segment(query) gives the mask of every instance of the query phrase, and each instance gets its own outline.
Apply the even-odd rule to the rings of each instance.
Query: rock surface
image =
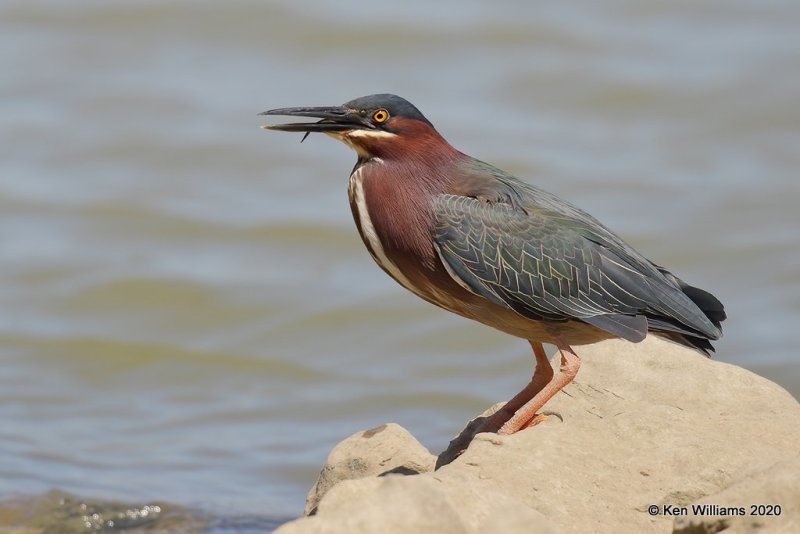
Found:
[[[788,534],[800,533],[800,455],[791,459],[777,462],[769,468],[742,479],[720,492],[693,503],[694,506],[702,506],[705,512],[712,511],[701,515],[695,514],[692,506],[689,507],[689,515],[675,518],[674,529],[675,534],[690,534],[708,532],[778,532]],[[720,510],[721,506],[738,510]],[[730,515],[741,513],[745,515]]]
[[[420,452],[416,440],[403,438],[412,448],[396,444],[358,445],[359,433],[336,447],[313,493],[320,500],[317,515],[285,524],[278,533],[323,532],[642,532],[713,532],[732,524],[736,531],[796,532],[800,478],[800,404],[781,387],[739,367],[706,359],[696,352],[651,336],[639,345],[615,340],[575,349],[584,362],[576,380],[545,407],[561,415],[510,437],[479,433],[462,455],[437,470],[413,476],[377,476],[382,466],[401,465]],[[674,517],[665,513],[700,501],[721,506],[780,503],[784,515],[737,523]],[[339,458],[357,459],[378,469],[341,470]],[[404,434],[394,426],[391,434]],[[647,512],[654,505],[657,515]]]

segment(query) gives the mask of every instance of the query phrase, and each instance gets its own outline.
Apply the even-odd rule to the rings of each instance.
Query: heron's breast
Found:
[[[379,235],[378,226],[385,227],[386,223],[377,223],[373,220],[374,216],[385,216],[382,210],[377,207],[379,202],[368,202],[365,184],[365,180],[370,172],[366,165],[361,165],[351,174],[348,189],[348,194],[353,215],[359,232],[366,247],[376,263],[388,274],[407,289],[419,295],[419,289],[400,268],[397,262],[390,258],[389,254],[396,255],[394,247],[390,245],[386,235]],[[368,165],[380,165],[380,162],[375,162]]]

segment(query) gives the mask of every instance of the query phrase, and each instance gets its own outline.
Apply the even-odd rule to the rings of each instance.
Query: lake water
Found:
[[[604,221],[650,258],[720,297],[730,314],[715,358],[758,370],[800,394],[800,368],[793,329],[800,327],[800,106],[800,4],[792,1],[682,1],[653,5],[630,0],[579,5],[575,3],[403,2],[402,7],[358,2],[206,2],[6,0],[0,4],[0,385],[0,496],[58,488],[95,497],[168,501],[223,514],[286,518],[301,514],[304,496],[331,446],[353,432],[391,421],[400,423],[438,452],[472,415],[516,392],[528,379],[533,359],[527,344],[433,308],[402,289],[373,264],[357,235],[347,203],[346,182],[355,157],[346,147],[318,134],[299,145],[300,136],[260,131],[258,112],[275,107],[337,104],[361,95],[391,91],[412,100],[455,146],[569,199]]]

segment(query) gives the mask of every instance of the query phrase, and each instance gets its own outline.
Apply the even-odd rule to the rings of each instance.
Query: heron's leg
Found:
[[[522,407],[532,399],[546,386],[553,380],[554,372],[548,360],[547,355],[541,343],[533,341],[529,341],[533,349],[534,354],[536,358],[536,363],[533,376],[529,384],[482,424],[477,432],[496,432]]]
[[[561,364],[559,372],[553,377],[551,370],[551,380],[532,398],[519,408],[510,419],[506,420],[498,431],[499,434],[512,434],[527,426],[536,415],[539,410],[557,393],[574,379],[580,367],[580,360],[570,346],[560,341],[557,345],[561,354]]]

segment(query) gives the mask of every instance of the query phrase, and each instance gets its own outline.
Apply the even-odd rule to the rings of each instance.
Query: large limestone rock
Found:
[[[744,478],[718,493],[704,498],[687,507],[688,515],[676,517],[674,524],[674,534],[685,534],[727,532],[733,533],[768,532],[790,534],[800,533],[800,456],[791,459],[779,461],[769,468]]]
[[[691,525],[664,513],[703,500],[722,506],[739,506],[740,500],[773,498],[794,501],[781,503],[788,514],[794,514],[800,472],[797,460],[800,438],[800,404],[778,385],[738,367],[706,359],[695,352],[651,336],[639,345],[615,340],[575,349],[584,362],[576,380],[548,404],[547,409],[561,416],[511,436],[478,434],[462,455],[435,471],[414,476],[370,477],[338,483],[322,498],[316,516],[291,522],[278,530],[281,534],[297,532],[672,532],[711,532],[719,530],[691,530]],[[756,528],[763,532],[787,532],[784,521],[758,521]],[[396,448],[388,447],[386,456],[400,454]],[[658,513],[652,516],[648,510],[653,505]]]

